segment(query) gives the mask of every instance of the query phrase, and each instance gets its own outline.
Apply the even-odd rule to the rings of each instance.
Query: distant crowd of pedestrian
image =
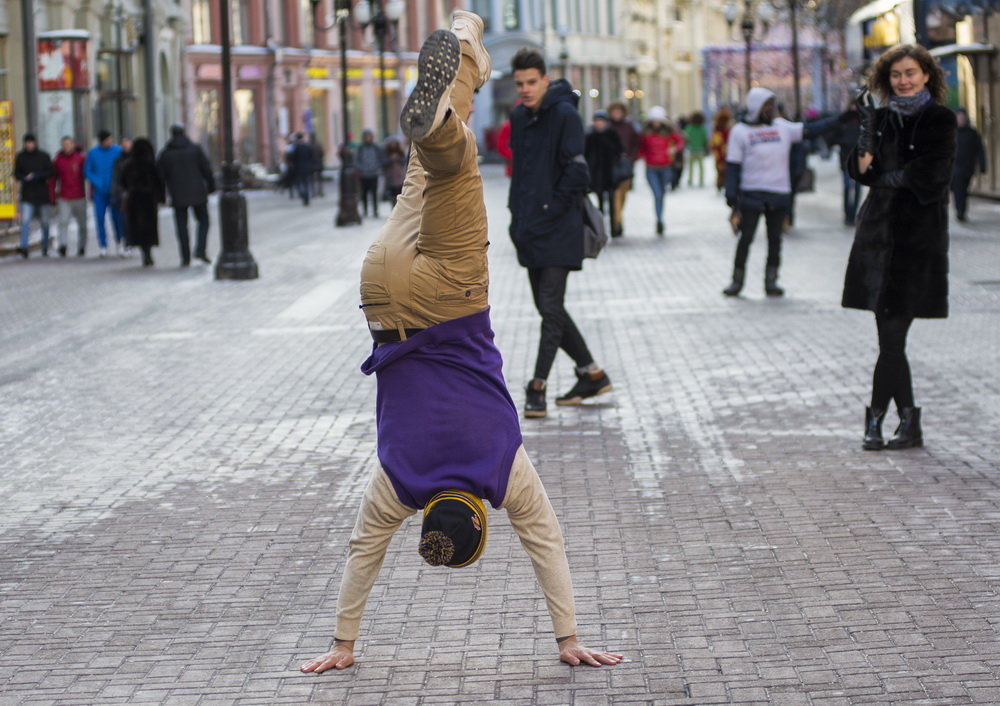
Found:
[[[109,256],[108,223],[110,218],[116,256],[126,257],[134,247],[141,251],[144,266],[153,266],[152,248],[159,245],[158,210],[169,197],[174,212],[176,233],[182,266],[189,266],[192,256],[188,226],[189,210],[193,212],[198,225],[193,256],[208,264],[207,241],[210,223],[207,205],[209,196],[215,189],[214,177],[207,157],[201,147],[188,138],[182,125],[171,126],[171,136],[157,157],[153,144],[148,139],[123,137],[117,145],[108,130],[98,131],[96,144],[86,154],[71,136],[62,137],[60,150],[55,159],[39,148],[34,134],[24,134],[23,149],[16,155],[14,175],[20,185],[21,225],[18,253],[24,258],[29,258],[30,231],[32,222],[38,220],[41,231],[41,255],[48,258],[50,247],[50,209],[55,205],[58,221],[57,253],[61,258],[68,255],[71,220],[77,225],[77,257],[85,257],[88,243],[87,200],[89,190],[96,225],[99,257]]]

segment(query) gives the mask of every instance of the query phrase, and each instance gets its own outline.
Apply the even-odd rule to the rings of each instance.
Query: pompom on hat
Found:
[[[647,115],[647,119],[650,121],[667,122],[667,114],[665,109],[661,106],[656,105],[650,108]]]
[[[450,490],[437,493],[424,507],[423,522],[418,552],[425,561],[434,566],[444,565],[454,569],[470,565],[481,556],[486,546],[488,531],[488,519],[486,507],[481,499],[465,491]]]

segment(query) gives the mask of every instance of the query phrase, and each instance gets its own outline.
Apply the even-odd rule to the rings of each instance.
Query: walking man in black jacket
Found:
[[[951,185],[958,220],[963,222],[967,220],[967,202],[969,185],[977,169],[981,173],[987,173],[987,164],[986,153],[981,137],[975,128],[971,126],[967,112],[961,108],[956,111],[956,118],[958,127],[956,135],[956,154]]]
[[[50,231],[48,208],[50,201],[48,179],[53,175],[53,165],[48,153],[38,148],[34,134],[25,134],[23,140],[23,150],[16,155],[15,162],[14,176],[20,183],[21,219],[20,244],[17,251],[24,258],[28,257],[31,220],[38,218],[42,233],[42,255],[47,257]]]
[[[174,125],[170,128],[171,137],[158,158],[158,167],[163,181],[169,193],[175,216],[175,224],[182,266],[189,266],[191,258],[190,241],[188,227],[188,208],[192,209],[198,224],[195,257],[208,265],[212,261],[207,255],[207,237],[210,225],[207,203],[209,194],[215,190],[214,177],[207,157],[201,147],[189,140],[182,125]]]
[[[595,361],[563,302],[569,273],[583,268],[582,199],[589,185],[588,167],[584,155],[584,139],[582,121],[577,110],[578,97],[564,78],[550,82],[543,57],[536,51],[522,48],[512,59],[514,78],[521,102],[511,113],[511,145],[513,165],[509,199],[511,214],[510,234],[516,247],[520,264],[527,268],[535,305],[542,317],[541,333],[533,380],[528,383],[524,416],[537,418],[546,416],[546,381],[558,350],[562,348],[576,363],[577,384],[567,393],[557,398],[557,405],[573,405],[613,389],[609,378]]]

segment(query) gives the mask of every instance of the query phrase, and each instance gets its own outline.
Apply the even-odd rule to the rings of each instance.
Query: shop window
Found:
[[[211,32],[211,16],[209,0],[192,0],[192,39],[195,44],[209,44],[213,43]]]
[[[7,88],[8,69],[6,65],[6,37],[0,35],[0,100],[5,100],[9,99]]]
[[[135,93],[133,82],[132,51],[126,50],[101,49],[97,54],[95,78],[98,99],[95,118],[98,129],[107,129],[117,136],[133,134],[136,128],[134,114],[137,97]]]
[[[251,89],[240,89],[233,92],[233,105],[236,122],[236,138],[235,151],[237,160],[244,165],[260,162],[258,114],[256,107],[256,91]]]
[[[219,164],[221,160],[220,110],[218,89],[203,89],[198,91],[194,119],[196,133],[199,137],[202,145],[213,164]]]

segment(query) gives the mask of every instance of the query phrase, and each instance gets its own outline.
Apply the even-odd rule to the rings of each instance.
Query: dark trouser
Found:
[[[973,173],[955,173],[952,178],[951,187],[954,197],[955,206],[957,215],[961,218],[966,217],[968,192]]]
[[[364,215],[368,216],[368,201],[370,196],[372,207],[372,212],[374,216],[378,217],[378,176],[372,177],[361,177],[361,203]]]
[[[855,221],[860,199],[861,186],[860,182],[853,180],[847,171],[843,169],[842,173],[843,181],[843,202],[844,208],[845,224],[854,225]]]
[[[884,411],[891,400],[895,399],[898,408],[914,407],[914,399],[911,374],[905,350],[907,333],[913,320],[910,316],[876,314],[879,345],[879,354],[873,377],[871,408]]]
[[[192,209],[198,224],[195,257],[206,257],[207,239],[209,228],[209,217],[207,203],[187,207],[174,207],[175,224],[176,232],[182,263],[189,263],[191,258],[190,242],[188,226],[188,208]]]
[[[307,172],[303,173],[297,173],[294,179],[295,188],[304,205],[308,205],[310,198],[310,183],[311,175]]]
[[[740,220],[741,235],[737,246],[734,265],[735,269],[745,269],[750,246],[754,238],[756,229],[761,216],[765,217],[768,244],[767,267],[780,267],[783,222],[788,213],[791,195],[752,191],[741,193]]]
[[[593,363],[593,359],[582,336],[564,306],[564,301],[569,269],[557,267],[545,267],[527,270],[535,305],[542,318],[540,339],[534,377],[543,380],[547,379],[557,352],[561,348],[573,359],[577,366],[582,368]]]

